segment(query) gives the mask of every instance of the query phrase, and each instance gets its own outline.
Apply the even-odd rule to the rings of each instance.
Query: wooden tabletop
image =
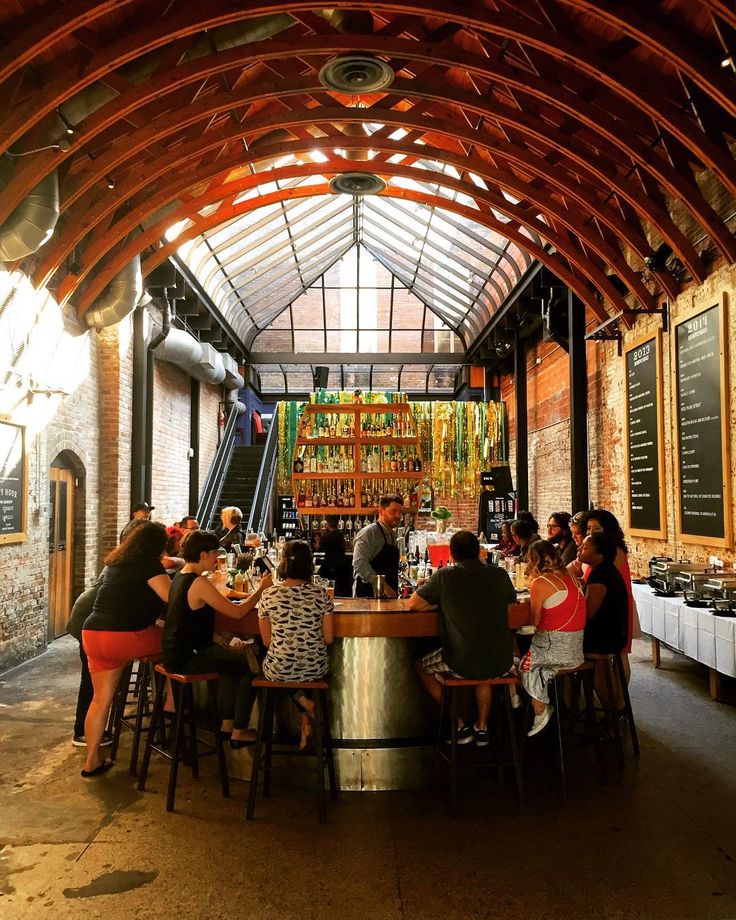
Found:
[[[429,637],[438,635],[438,616],[436,612],[420,612],[410,611],[404,599],[380,600],[353,598],[336,598],[334,616],[335,638],[370,638],[374,637],[393,638]],[[253,610],[240,620],[235,620],[216,614],[216,629],[243,635],[258,635],[257,612]],[[509,627],[515,629],[530,622],[530,607],[528,602],[513,605],[509,614]]]

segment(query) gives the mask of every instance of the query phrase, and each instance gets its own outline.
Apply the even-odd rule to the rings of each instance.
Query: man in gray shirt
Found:
[[[354,540],[353,553],[354,597],[372,597],[377,574],[385,577],[383,597],[397,597],[398,590],[399,551],[393,529],[400,523],[403,512],[403,499],[397,495],[388,495],[380,497],[378,521],[362,529]]]

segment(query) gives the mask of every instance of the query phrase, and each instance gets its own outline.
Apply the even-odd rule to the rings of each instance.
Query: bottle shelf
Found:
[[[292,478],[296,480],[324,480],[328,479],[351,480],[355,479],[358,474],[351,472],[306,472],[302,473],[292,473]]]
[[[354,446],[357,441],[353,438],[318,438],[298,437],[296,440],[296,446]]]
[[[382,472],[373,472],[364,471],[360,472],[314,472],[292,473],[292,479],[297,480],[324,480],[329,479],[350,480],[357,479],[361,480],[380,479],[421,479],[423,475],[422,471]]]

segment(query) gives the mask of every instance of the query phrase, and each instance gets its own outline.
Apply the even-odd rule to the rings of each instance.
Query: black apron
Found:
[[[378,522],[370,526],[378,527],[384,540],[384,545],[369,562],[377,575],[384,575],[386,583],[398,593],[399,579],[398,575],[400,556],[398,547],[391,544],[387,539],[383,528]],[[356,580],[356,597],[373,598],[373,585],[364,581],[358,576]]]

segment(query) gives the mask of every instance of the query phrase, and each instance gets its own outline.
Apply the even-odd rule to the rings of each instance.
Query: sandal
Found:
[[[86,779],[100,776],[106,773],[114,766],[114,762],[111,759],[103,762],[97,767],[90,771],[82,769],[80,773],[81,777]]]
[[[299,747],[299,751],[304,751],[313,746],[313,721],[310,715],[305,713],[302,717],[301,724],[301,735]]]

